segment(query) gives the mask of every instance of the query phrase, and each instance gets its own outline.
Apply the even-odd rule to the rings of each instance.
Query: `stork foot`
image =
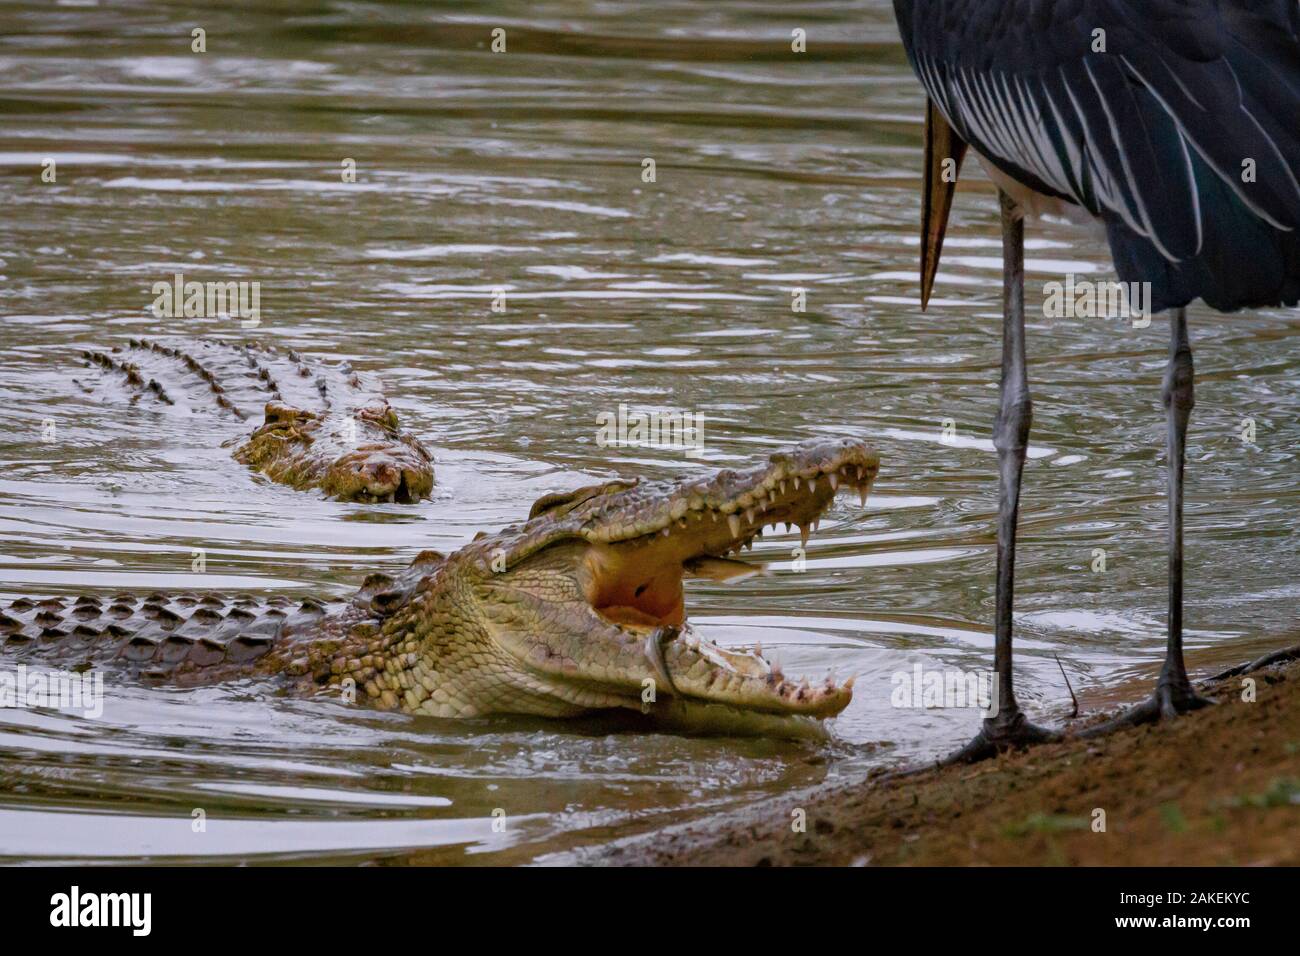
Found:
[[[996,717],[985,719],[979,732],[969,743],[940,761],[939,766],[978,762],[993,757],[1002,752],[1027,749],[1034,745],[1059,741],[1064,738],[1060,733],[1031,724],[1021,711],[1017,710],[1008,714],[1004,712]]]
[[[1153,696],[1106,722],[1080,731],[1077,736],[1084,738],[1103,736],[1120,729],[1137,726],[1162,720],[1171,720],[1190,712],[1214,705],[1216,701],[1198,694],[1188,682],[1159,682]]]
[[[1214,705],[1216,701],[1198,694],[1189,682],[1185,681],[1180,684],[1170,683],[1158,683],[1155,695],[1155,701],[1158,705],[1160,719],[1169,720],[1186,713]]]
[[[1254,660],[1229,669],[1213,676],[1211,681],[1219,681],[1244,674],[1253,672],[1275,664],[1300,659],[1300,644],[1264,655]]]

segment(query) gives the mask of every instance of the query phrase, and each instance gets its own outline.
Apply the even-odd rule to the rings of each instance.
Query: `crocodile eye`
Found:
[[[649,583],[645,583],[638,587],[634,592],[636,597],[641,597],[647,588]]]

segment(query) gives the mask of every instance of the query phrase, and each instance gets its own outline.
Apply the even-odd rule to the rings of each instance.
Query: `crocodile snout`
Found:
[[[329,494],[344,500],[412,503],[428,495],[432,484],[430,471],[408,447],[377,444],[362,446],[338,459],[331,468],[322,488]]]
[[[368,493],[377,496],[385,496],[396,491],[402,480],[402,471],[395,461],[390,457],[381,453],[373,456],[357,464],[354,468],[354,474]]]

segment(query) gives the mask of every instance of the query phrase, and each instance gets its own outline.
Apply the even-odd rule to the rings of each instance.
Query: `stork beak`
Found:
[[[957,178],[968,146],[949,124],[932,100],[927,99],[925,138],[925,162],[921,241],[921,298],[923,311],[927,308],[936,276]]]

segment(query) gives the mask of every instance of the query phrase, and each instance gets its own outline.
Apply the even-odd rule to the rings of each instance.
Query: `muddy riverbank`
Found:
[[[766,800],[733,812],[588,851],[582,862],[640,865],[1268,865],[1300,864],[1300,662],[1254,672],[1254,701],[1238,676],[1207,686],[1220,705],[1173,722],[1124,730],[1102,739],[1075,739],[971,766],[950,767],[913,776],[826,787]]]

